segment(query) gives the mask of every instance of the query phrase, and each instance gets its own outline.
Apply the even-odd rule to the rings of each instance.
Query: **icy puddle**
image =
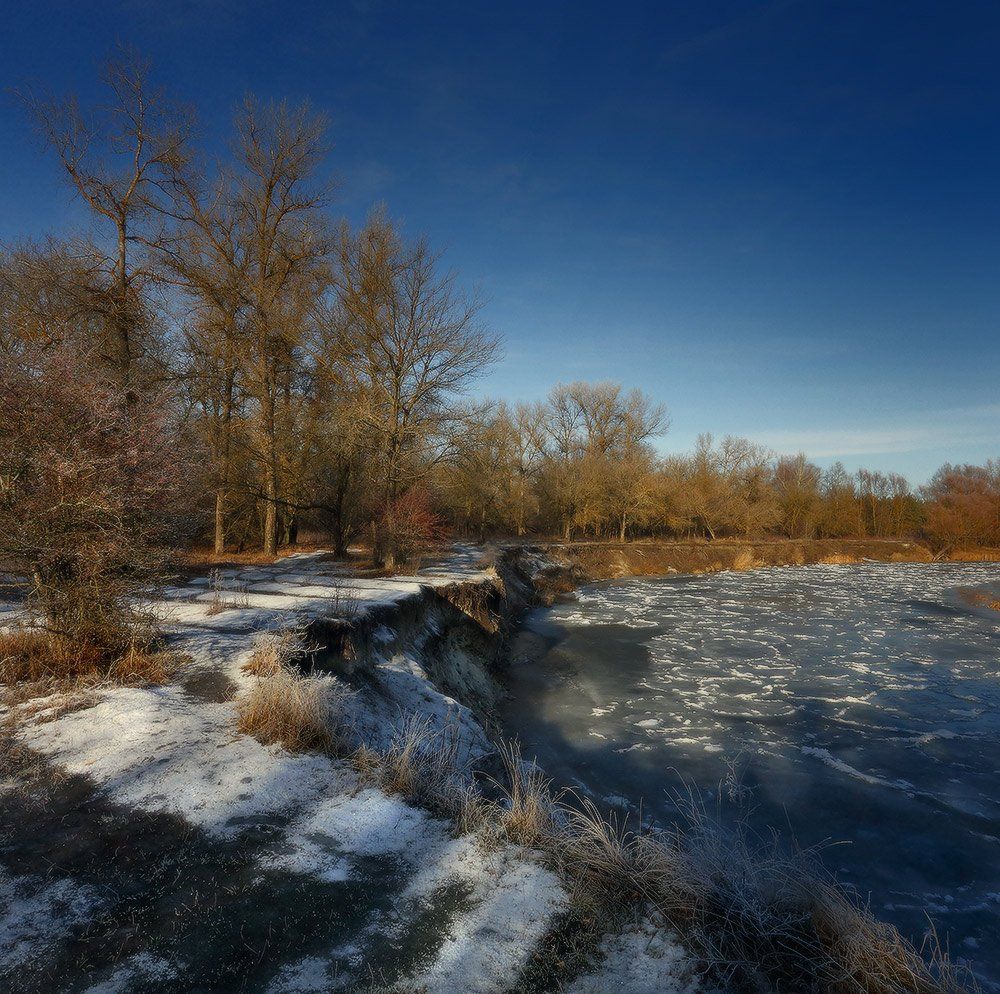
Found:
[[[919,944],[926,932],[928,913],[955,958],[970,961],[989,989],[1000,990],[1000,614],[970,604],[967,587],[1000,596],[1000,567],[994,564],[875,565],[820,566],[618,582],[585,588],[576,601],[531,615],[523,639],[542,648],[542,658],[514,665],[503,724],[559,783],[583,789],[606,806],[628,807],[643,799],[643,815],[666,822],[676,814],[672,797],[685,783],[698,783],[713,810],[718,793],[745,798],[755,829],[776,828],[785,840],[806,847],[825,845],[822,863]],[[734,766],[742,786],[731,783]]]

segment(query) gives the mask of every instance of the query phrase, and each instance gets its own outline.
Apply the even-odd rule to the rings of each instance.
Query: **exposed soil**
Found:
[[[554,544],[545,551],[568,562],[574,567],[579,582],[635,576],[652,576],[676,573],[701,573],[769,566],[791,566],[821,563],[857,563],[866,560],[885,562],[930,562],[935,558],[930,550],[918,543],[895,540],[847,540],[843,539],[775,540],[752,541],[728,540],[682,542],[642,541],[626,543],[588,543]]]

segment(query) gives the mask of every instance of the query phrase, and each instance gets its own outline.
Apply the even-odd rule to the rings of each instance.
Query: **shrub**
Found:
[[[375,525],[373,554],[376,561],[392,569],[400,563],[408,562],[429,546],[446,538],[447,530],[445,522],[434,510],[429,493],[424,488],[414,487],[388,503],[382,508]]]
[[[332,677],[308,677],[283,667],[261,678],[236,701],[238,731],[255,737],[266,744],[277,743],[292,751],[319,750],[336,752],[340,739],[337,730],[337,702],[341,692],[340,687]]]
[[[966,465],[960,466],[945,465],[939,469],[923,492],[927,507],[926,532],[937,548],[972,547],[979,545],[1000,545],[1000,461],[990,460],[983,466]]]
[[[180,535],[185,481],[191,477],[182,462],[166,399],[128,397],[75,354],[58,348],[48,354],[0,358],[0,522],[0,571],[15,575],[27,589],[29,608],[43,616],[47,631],[72,644],[82,655],[100,649],[109,664],[122,658],[142,642],[136,622],[136,599],[160,578],[166,562],[165,547]],[[66,641],[52,643],[51,651],[65,647]]]
[[[0,684],[26,684],[39,685],[38,689],[80,681],[92,683],[107,680],[128,684],[160,683],[166,680],[179,663],[177,654],[155,650],[148,636],[138,637],[119,653],[111,653],[104,647],[90,643],[76,643],[62,635],[35,629],[19,628],[0,633]]]

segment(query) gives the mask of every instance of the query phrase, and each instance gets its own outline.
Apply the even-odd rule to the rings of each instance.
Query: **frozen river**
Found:
[[[583,588],[576,600],[530,616],[521,647],[530,661],[513,665],[503,724],[558,783],[583,789],[606,806],[634,806],[642,799],[644,814],[662,822],[673,818],[672,792],[692,781],[709,794],[737,770],[756,829],[775,828],[802,847],[825,845],[822,862],[918,944],[926,930],[928,913],[955,957],[971,961],[987,988],[1000,990],[1000,615],[977,603],[970,590],[1000,598],[1000,567],[994,564],[874,565],[817,566],[610,583]]]

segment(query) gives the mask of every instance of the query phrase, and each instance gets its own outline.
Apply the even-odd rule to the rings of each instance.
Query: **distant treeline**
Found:
[[[928,485],[915,490],[902,475],[862,469],[851,475],[839,462],[824,471],[801,454],[777,457],[763,446],[743,438],[700,436],[692,453],[658,458],[647,438],[662,425],[662,413],[637,391],[625,395],[615,383],[577,383],[554,388],[546,403],[509,409],[500,404],[477,430],[458,442],[453,459],[438,473],[438,490],[451,518],[468,534],[499,532],[522,534],[529,532],[626,540],[631,536],[698,537],[879,538],[922,537],[939,548],[1000,545],[1000,463],[991,460],[984,466],[942,466]]]
[[[423,239],[408,240],[381,207],[358,230],[333,216],[325,171],[327,122],[308,107],[246,99],[236,112],[226,158],[217,162],[200,149],[193,115],[150,86],[146,64],[125,52],[105,69],[109,100],[89,112],[75,101],[22,94],[26,107],[94,222],[90,232],[8,247],[0,256],[0,449],[0,549],[9,567],[57,578],[70,549],[117,540],[121,561],[144,562],[124,532],[141,535],[145,548],[201,536],[222,551],[258,547],[268,554],[309,530],[322,533],[341,552],[356,540],[369,543],[377,560],[390,564],[444,533],[632,537],[645,534],[680,536],[924,536],[938,545],[1000,544],[1000,465],[945,467],[918,493],[896,474],[818,468],[801,455],[778,458],[747,439],[702,437],[692,454],[659,458],[651,443],[666,430],[665,410],[645,396],[608,382],[559,385],[537,404],[470,403],[469,388],[497,354],[498,338],[480,322],[481,308]]]

